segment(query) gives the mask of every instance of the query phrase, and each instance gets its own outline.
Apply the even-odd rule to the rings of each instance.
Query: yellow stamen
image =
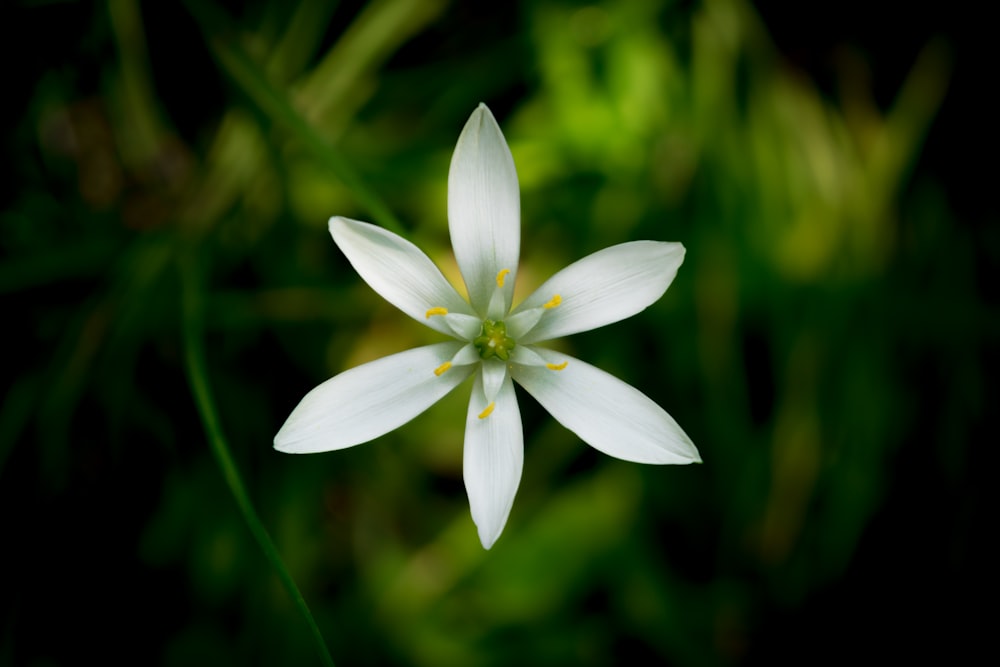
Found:
[[[496,282],[498,287],[503,288],[506,275],[510,273],[510,269],[503,269],[496,275]]]
[[[495,402],[491,402],[478,416],[479,419],[483,419],[487,417],[492,413],[495,408]]]
[[[550,301],[544,304],[543,307],[547,309],[551,309],[556,307],[560,305],[562,301],[561,295],[555,294]]]
[[[433,307],[426,311],[425,317],[429,319],[431,316],[438,315],[448,315],[448,310],[443,307]]]
[[[452,363],[449,361],[444,362],[444,363],[434,370],[434,374],[437,376],[440,376],[447,371],[452,367]]]
[[[568,364],[568,361],[565,361],[560,364],[547,363],[546,366],[549,369],[553,371],[560,371],[566,368]]]

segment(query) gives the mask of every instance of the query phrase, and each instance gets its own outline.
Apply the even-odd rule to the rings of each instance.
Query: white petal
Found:
[[[566,355],[538,348],[533,349],[552,363],[569,362],[562,371],[554,371],[544,367],[514,365],[511,374],[558,421],[596,449],[616,458],[642,463],[671,464],[685,464],[701,461],[698,451],[688,437],[671,417],[653,401],[636,389],[602,370]]]
[[[618,245],[594,253],[570,265],[552,277],[514,310],[517,314],[545,305],[558,293],[561,297],[561,305],[548,310],[536,326],[518,339],[518,343],[533,343],[592,329],[625,319],[643,310],[661,297],[674,278],[686,252],[682,244],[650,241],[637,241]]]
[[[489,109],[481,103],[470,117],[460,136],[451,161],[448,186],[448,210],[450,234],[457,262],[464,278],[472,304],[481,315],[485,316],[499,271],[507,268],[510,272],[504,283],[505,305],[504,312],[510,308],[518,262],[520,238],[519,193],[517,176],[512,156],[501,131]]]
[[[503,361],[496,359],[482,361],[483,391],[487,404],[494,401],[504,382],[507,377],[507,364]]]
[[[517,365],[545,366],[548,362],[539,355],[535,348],[525,345],[517,345],[511,352],[510,361]]]
[[[412,243],[395,234],[377,226],[341,217],[332,217],[328,223],[331,235],[357,272],[378,294],[411,317],[442,333],[455,335],[443,318],[436,316],[427,317],[426,312],[433,307],[444,307],[450,312],[473,315],[469,306],[444,277],[431,259]]]
[[[442,317],[450,328],[455,336],[462,340],[469,341],[476,337],[480,332],[482,328],[482,320],[474,316],[450,312]]]
[[[508,518],[521,476],[523,464],[523,436],[520,415],[512,383],[508,375],[495,399],[495,407],[489,415],[480,420],[479,416],[488,404],[484,396],[481,376],[477,374],[467,417],[464,451],[464,479],[473,519],[484,548],[489,549],[500,535]]]
[[[488,305],[486,317],[495,321],[503,319],[509,309],[509,292],[506,288],[494,287],[493,292]]]
[[[542,307],[539,307],[526,310],[520,310],[515,314],[511,314],[504,319],[508,331],[508,335],[517,340],[522,340],[525,333],[531,331],[537,324],[543,316],[549,313],[549,309]]]
[[[367,442],[406,423],[427,409],[470,375],[476,366],[454,367],[437,377],[434,370],[453,357],[463,345],[459,343],[446,342],[404,351],[348,370],[328,380],[308,393],[293,411],[274,439],[274,448],[287,453],[313,453],[340,449]]]
[[[472,343],[467,344],[450,360],[453,366],[461,366],[473,364],[479,364],[482,360],[478,350]]]

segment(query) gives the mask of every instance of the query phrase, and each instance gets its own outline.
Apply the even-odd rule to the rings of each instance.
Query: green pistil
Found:
[[[489,359],[495,356],[504,361],[509,360],[510,354],[516,344],[514,340],[507,335],[506,326],[503,321],[496,322],[489,320],[484,320],[480,334],[473,341],[474,346],[478,349],[482,359]]]

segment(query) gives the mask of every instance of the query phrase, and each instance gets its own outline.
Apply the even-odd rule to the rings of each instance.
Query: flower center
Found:
[[[504,361],[509,360],[510,353],[516,345],[514,339],[508,336],[505,323],[501,321],[484,320],[480,334],[472,342],[479,352],[481,358],[485,360],[496,357]]]

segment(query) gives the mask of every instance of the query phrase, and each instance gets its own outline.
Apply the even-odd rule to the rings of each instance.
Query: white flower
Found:
[[[701,462],[697,449],[673,419],[643,393],[601,370],[569,356],[534,345],[543,341],[607,325],[638,313],[664,295],[686,253],[682,244],[647,241],[626,242],[595,253],[558,272],[515,309],[511,309],[520,245],[519,189],[513,159],[500,129],[488,108],[480,103],[464,127],[451,162],[448,187],[449,228],[455,255],[469,294],[469,302],[459,295],[427,256],[412,243],[380,227],[336,216],[328,224],[334,240],[363,279],[380,295],[408,315],[455,340],[401,352],[343,372],[308,392],[275,436],[274,448],[288,453],[313,453],[345,448],[370,441],[412,420],[470,376],[475,376],[466,421],[463,477],[482,546],[490,549],[506,523],[521,476],[523,460],[522,425],[512,381],[516,381],[566,427],[596,449],[617,458],[641,463],[678,464]]]

